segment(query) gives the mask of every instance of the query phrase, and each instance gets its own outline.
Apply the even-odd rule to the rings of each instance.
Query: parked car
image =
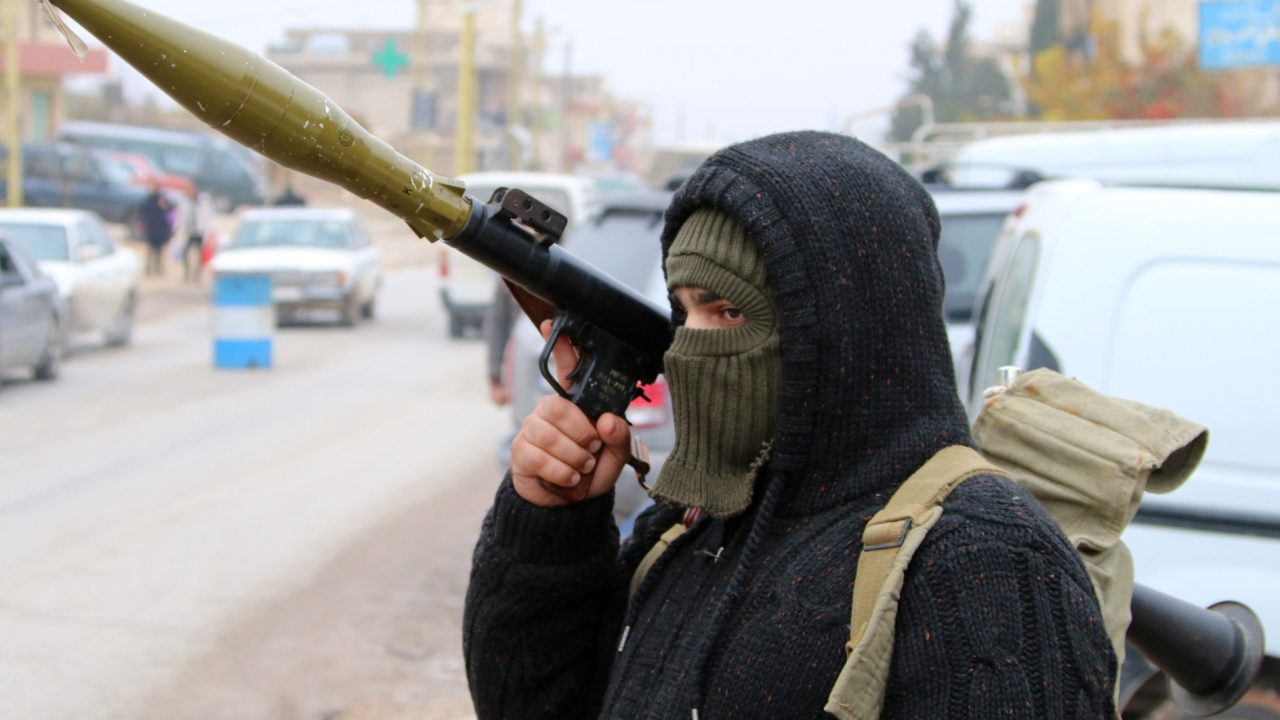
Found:
[[[972,416],[981,407],[983,389],[995,384],[999,366],[1049,367],[1104,392],[1170,410],[1209,428],[1210,444],[1197,472],[1184,487],[1169,495],[1146,498],[1125,535],[1140,583],[1199,605],[1234,599],[1250,606],[1270,629],[1261,679],[1234,711],[1238,717],[1278,717],[1273,689],[1280,681],[1280,459],[1272,453],[1273,429],[1280,421],[1280,386],[1274,379],[1280,348],[1275,322],[1280,292],[1280,192],[1105,185],[1095,180],[1041,182],[1027,193],[1025,209],[1007,224],[998,240],[978,292],[976,346],[967,405]]]
[[[266,181],[259,167],[248,160],[234,144],[222,137],[196,132],[91,122],[68,122],[59,127],[58,138],[63,141],[116,151],[143,154],[161,172],[187,178],[198,186],[201,192],[208,193],[215,209],[226,214],[243,205],[261,205],[268,196]]]
[[[97,213],[109,222],[126,223],[132,220],[148,189],[135,183],[129,171],[109,153],[66,143],[29,143],[23,145],[23,204],[29,207],[54,207],[83,209]],[[7,183],[0,179],[1,194],[7,197]]]
[[[973,307],[979,281],[997,237],[1008,215],[1022,203],[1024,191],[1016,189],[988,190],[972,190],[943,185],[927,184],[939,213],[941,228],[938,252],[945,279],[944,310],[949,341],[956,372],[957,387],[963,397],[966,391],[969,364],[971,360],[974,329]]]
[[[339,324],[353,327],[359,318],[373,319],[382,279],[380,256],[355,212],[344,208],[289,207],[256,209],[245,213],[227,244],[221,247],[210,264],[213,273],[268,273],[273,280],[272,295],[279,319],[311,310],[337,310]]]
[[[447,315],[449,336],[455,338],[462,337],[468,328],[481,329],[493,297],[497,275],[482,264],[442,244],[438,261],[441,289],[441,299]],[[588,212],[595,198],[593,181],[588,178],[563,174],[524,172],[481,172],[461,175],[458,179],[465,183],[467,194],[482,202],[488,202],[494,191],[501,187],[522,189],[566,216],[570,226]]]
[[[950,174],[955,182],[965,185],[1009,184],[1019,174],[1033,173],[1047,179],[1090,178],[1113,183],[1141,183],[1151,185],[1194,185],[1244,189],[1280,187],[1280,120],[1249,120],[1232,122],[1173,122],[1156,126],[1081,130],[997,137],[972,142],[960,150],[953,159],[954,170]]]
[[[60,324],[62,313],[56,282],[39,270],[36,260],[22,242],[0,233],[0,385],[7,370],[24,367],[30,368],[35,379],[48,380],[58,375],[63,348]]]
[[[53,209],[0,209],[0,231],[23,242],[44,273],[52,277],[57,284],[62,306],[66,308],[63,334],[78,332],[100,334],[109,346],[127,345],[131,338],[138,295],[140,264],[135,253],[116,245],[101,217],[89,211]]]
[[[643,177],[635,173],[627,171],[598,171],[587,174],[595,183],[595,191],[600,194],[620,192],[639,192],[648,191],[650,187]]]
[[[564,236],[563,243],[566,250],[645,296],[666,316],[671,311],[661,263],[660,235],[665,211],[673,194],[663,191],[647,191],[635,193],[611,193],[600,197],[601,205]],[[540,373],[538,359],[544,343],[534,324],[522,318],[517,321],[511,336],[506,360],[507,383],[511,390],[513,428],[517,428],[534,407],[541,396],[553,392]],[[635,432],[649,446],[652,469],[649,478],[654,480],[674,444],[674,424],[665,380],[661,376],[654,384],[645,388],[645,397],[634,401],[626,414]],[[619,484],[615,499],[615,514],[620,520],[629,516],[646,501],[647,497],[628,469]]]
[[[127,174],[135,185],[148,189],[155,186],[170,194],[187,197],[193,194],[195,187],[194,183],[187,177],[165,173],[156,169],[147,157],[139,153],[118,151],[109,153],[109,158],[119,165],[123,173]]]

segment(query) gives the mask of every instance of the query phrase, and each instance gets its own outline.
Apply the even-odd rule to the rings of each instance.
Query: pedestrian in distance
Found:
[[[145,267],[146,275],[163,276],[163,259],[164,249],[172,237],[173,227],[171,216],[173,205],[161,192],[158,184],[153,182],[150,187],[150,191],[140,204],[139,213],[144,233],[144,240],[147,245],[147,257]]]
[[[486,348],[487,370],[491,401],[499,407],[507,405],[513,400],[511,387],[507,381],[505,370],[509,343],[515,323],[523,316],[513,294],[500,279],[496,284],[493,299],[485,315],[483,327]]]
[[[510,467],[480,532],[465,609],[464,646],[469,684],[478,718],[771,718],[820,718],[846,657],[853,583],[866,523],[906,479],[943,447],[974,444],[957,394],[943,316],[938,215],[924,187],[888,158],[850,137],[814,132],[777,134],[726,148],[707,159],[674,196],[661,240],[676,334],[663,362],[676,420],[676,445],[650,490],[655,500],[622,547],[611,514],[612,490],[630,450],[628,425],[611,413],[592,423],[575,405],[557,396],[542,398],[513,441]],[[1115,660],[1088,576],[1074,548],[1030,493],[1002,477],[979,475],[957,486],[906,570],[881,714],[883,718],[1113,718]],[[590,483],[586,500],[572,504],[547,488]],[[576,351],[564,340],[553,349],[561,372],[573,367]]]
[[[200,282],[204,258],[204,242],[211,225],[211,206],[207,193],[200,192],[194,182],[187,196],[187,202],[180,208],[178,240],[183,243],[181,256],[184,280],[190,282]]]
[[[306,202],[305,198],[297,193],[291,183],[287,183],[280,195],[275,198],[273,205],[280,207],[298,207],[305,206]]]

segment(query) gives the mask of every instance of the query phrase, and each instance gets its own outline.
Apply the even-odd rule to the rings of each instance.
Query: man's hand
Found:
[[[504,406],[511,402],[511,391],[507,384],[499,380],[490,380],[490,397],[492,402],[499,407]]]
[[[630,454],[630,429],[625,421],[617,415],[606,413],[593,425],[584,413],[571,402],[557,395],[541,397],[535,409],[524,421],[512,444],[511,469],[515,491],[531,504],[548,507],[569,504],[566,500],[543,486],[549,484],[570,488],[585,482],[591,483],[587,499],[607,493],[615,484]],[[566,338],[561,337],[553,348],[553,356],[561,384],[568,387],[567,375],[577,364],[577,353]],[[544,339],[550,335],[550,320],[540,326]]]

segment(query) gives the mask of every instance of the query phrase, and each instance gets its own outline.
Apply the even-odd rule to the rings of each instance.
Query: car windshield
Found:
[[[349,233],[346,221],[331,219],[292,219],[247,220],[239,228],[233,238],[230,248],[285,247],[306,247],[340,249],[349,247]]]
[[[114,184],[129,184],[134,182],[138,174],[136,168],[128,162],[122,159],[117,158],[101,157],[99,164],[105,179]]]
[[[68,261],[68,241],[66,229],[57,225],[0,221],[0,231],[17,238],[23,242],[37,260]]]
[[[604,271],[629,287],[643,291],[660,262],[660,236],[662,225],[662,214],[658,212],[630,210],[617,210],[605,212],[574,228],[565,239],[565,247],[580,259]]]
[[[938,252],[946,284],[944,304],[946,317],[949,321],[966,322],[971,319],[977,287],[987,260],[1006,215],[1002,213],[947,215],[943,218]]]

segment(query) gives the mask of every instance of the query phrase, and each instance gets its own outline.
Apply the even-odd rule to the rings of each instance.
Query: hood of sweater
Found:
[[[712,207],[732,217],[760,249],[781,318],[782,371],[778,421],[768,469],[757,482],[776,484],[777,515],[809,515],[870,494],[890,492],[942,446],[971,443],[967,419],[957,393],[943,313],[943,277],[937,254],[939,219],[930,195],[917,181],[889,158],[849,136],[806,131],[777,134],[731,146],[708,157],[676,194],[668,210],[662,240],[664,259],[682,223],[699,208]]]

